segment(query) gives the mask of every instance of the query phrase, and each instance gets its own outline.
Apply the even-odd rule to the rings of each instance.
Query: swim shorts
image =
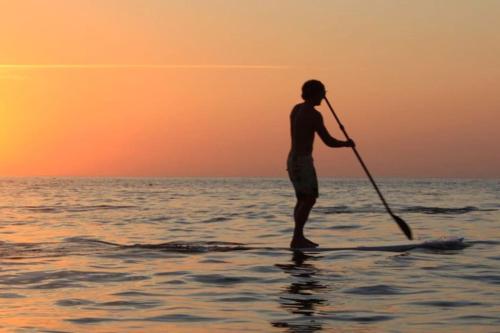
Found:
[[[297,155],[290,153],[287,160],[287,169],[289,177],[294,187],[296,196],[299,199],[303,197],[312,197],[317,198],[319,194],[318,191],[318,184],[317,177],[313,162],[313,159],[311,155]]]

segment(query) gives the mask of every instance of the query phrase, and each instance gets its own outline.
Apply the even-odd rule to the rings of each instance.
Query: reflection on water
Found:
[[[322,198],[311,214],[308,235],[322,245],[321,250],[290,253],[288,246],[293,228],[291,214],[295,200],[288,179],[181,179],[153,178],[122,179],[116,178],[0,178],[0,332],[7,332],[296,332],[403,332],[464,333],[473,328],[479,332],[497,332],[500,324],[498,295],[500,258],[500,181],[410,180],[383,180],[380,184],[395,210],[404,217],[414,230],[419,243],[451,236],[463,237],[469,247],[403,246],[404,237],[386,214],[368,181],[322,179]],[[409,251],[398,257],[381,250]]]
[[[277,264],[276,266],[280,268],[290,276],[291,282],[283,291],[279,298],[280,306],[289,312],[293,315],[289,320],[272,322],[273,327],[286,327],[288,332],[314,332],[322,330],[323,327],[321,319],[318,315],[318,308],[327,301],[321,297],[321,292],[328,287],[321,283],[317,276],[320,270],[311,263],[321,257],[310,255],[297,250],[293,252],[292,264]]]

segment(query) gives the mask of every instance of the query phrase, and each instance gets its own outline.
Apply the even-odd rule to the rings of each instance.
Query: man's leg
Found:
[[[317,244],[305,238],[303,231],[305,225],[309,216],[310,212],[316,201],[316,197],[305,197],[298,199],[294,211],[294,215],[295,225],[293,238],[290,245],[292,247],[313,247],[317,246]]]

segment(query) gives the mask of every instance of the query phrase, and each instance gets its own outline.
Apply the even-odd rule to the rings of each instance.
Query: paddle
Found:
[[[406,236],[410,240],[412,240],[412,232],[410,228],[404,220],[393,213],[387,203],[378,187],[358,152],[356,148],[352,147],[353,150],[356,156],[380,198],[387,211],[395,221]],[[324,98],[328,106],[336,120],[340,128],[345,135],[346,139],[351,140],[344,127],[337,116],[329,101],[326,96]]]

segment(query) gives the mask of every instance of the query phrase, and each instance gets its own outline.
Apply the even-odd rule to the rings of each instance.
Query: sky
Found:
[[[310,78],[319,79],[326,85],[329,98],[373,175],[377,177],[427,177],[500,178],[500,19],[500,1],[490,0],[473,1],[451,0],[432,1],[238,0],[167,0],[19,1],[0,0],[0,176],[135,176],[286,177],[286,156],[290,148],[289,114],[293,106],[300,102],[300,86]],[[363,171],[350,149],[330,149],[316,137],[314,156],[319,177],[363,177]],[[318,107],[331,134],[338,139],[345,139],[325,104]]]

